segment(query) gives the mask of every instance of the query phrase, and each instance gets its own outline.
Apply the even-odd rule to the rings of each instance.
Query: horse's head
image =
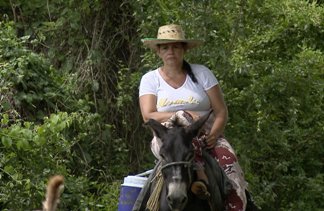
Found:
[[[166,191],[166,200],[171,210],[183,210],[187,202],[188,198],[187,193],[192,181],[192,177],[193,173],[192,169],[192,165],[194,157],[194,150],[192,144],[192,139],[197,136],[200,129],[205,123],[209,116],[208,114],[187,127],[176,126],[172,128],[168,128],[156,121],[151,119],[145,124],[150,126],[156,136],[161,140],[162,144],[160,150],[160,155],[162,158],[162,174],[163,174]]]

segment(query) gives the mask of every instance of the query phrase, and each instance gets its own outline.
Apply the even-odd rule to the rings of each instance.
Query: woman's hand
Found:
[[[217,143],[217,139],[218,137],[216,135],[212,134],[208,134],[206,138],[207,149],[208,147],[209,149],[215,147],[216,143]]]

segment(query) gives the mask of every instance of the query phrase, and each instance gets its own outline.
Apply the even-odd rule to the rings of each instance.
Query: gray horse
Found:
[[[152,129],[155,135],[162,141],[162,145],[160,149],[160,154],[162,159],[156,166],[154,173],[150,176],[149,180],[155,177],[155,174],[159,171],[155,170],[159,169],[162,173],[164,181],[159,200],[159,211],[179,211],[183,210],[188,211],[205,211],[224,210],[224,201],[228,192],[231,188],[231,183],[222,169],[214,159],[206,152],[202,153],[205,160],[205,170],[209,180],[209,191],[211,195],[209,200],[207,199],[203,200],[198,198],[189,190],[192,183],[196,179],[196,175],[193,169],[194,150],[192,144],[193,138],[197,136],[201,128],[207,120],[209,115],[206,115],[187,127],[177,126],[172,128],[168,128],[156,121],[151,119],[145,124]],[[138,200],[133,210],[146,210],[146,204],[150,195],[154,189],[154,182],[149,182],[140,195],[140,203]]]

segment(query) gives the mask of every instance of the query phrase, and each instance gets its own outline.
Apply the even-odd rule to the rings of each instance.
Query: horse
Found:
[[[193,168],[194,150],[192,143],[193,138],[197,136],[200,130],[209,117],[209,113],[187,127],[176,125],[171,128],[167,128],[160,123],[152,119],[148,120],[145,124],[151,128],[156,137],[160,139],[162,143],[160,150],[160,155],[162,159],[160,162],[160,168],[164,181],[159,200],[159,211],[194,211],[198,210],[205,211],[224,210],[224,201],[227,194],[231,188],[231,184],[222,168],[218,165],[217,161],[210,156],[207,152],[203,152],[203,156],[205,160],[205,171],[209,179],[209,183],[208,187],[211,194],[209,200],[199,198],[190,191],[191,184],[197,178]],[[145,205],[154,188],[151,187],[141,203]],[[144,205],[140,210],[146,210]]]

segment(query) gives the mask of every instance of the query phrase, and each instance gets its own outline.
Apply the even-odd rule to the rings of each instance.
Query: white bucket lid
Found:
[[[122,186],[126,186],[142,188],[145,184],[148,178],[146,177],[132,176],[128,176],[124,178],[124,184],[123,182]]]

